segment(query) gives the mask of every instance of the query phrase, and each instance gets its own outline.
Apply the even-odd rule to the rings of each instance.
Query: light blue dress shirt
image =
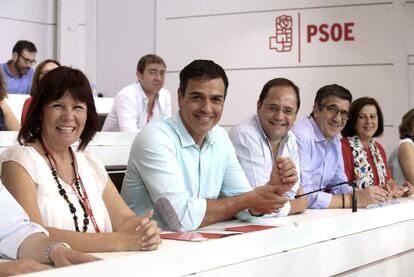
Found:
[[[299,153],[301,169],[301,180],[305,193],[342,182],[347,181],[345,173],[340,140],[339,135],[329,141],[324,137],[316,123],[312,117],[306,117],[297,122],[293,130],[294,134],[296,135]],[[325,192],[319,192],[308,195],[308,207],[317,209],[322,208],[328,208],[331,202],[332,194],[348,194],[352,193],[352,188],[348,185],[343,185],[331,189],[331,193]]]
[[[266,134],[262,128],[259,119],[257,115],[253,115],[231,129],[229,133],[230,138],[235,148],[237,156],[249,182],[253,188],[266,184],[269,180],[273,166],[275,157],[274,157],[270,143]],[[289,157],[295,164],[298,174],[300,174],[300,165],[298,152],[295,135],[290,131],[281,140],[276,157]],[[289,200],[293,200],[299,188],[300,178],[298,178],[298,182],[285,195]],[[266,216],[284,216],[288,215],[291,207],[289,202],[278,212]]]
[[[224,128],[216,126],[210,130],[202,147],[197,146],[177,114],[172,118],[164,120],[155,120],[142,129],[135,139],[132,145],[125,177],[123,183],[121,194],[131,209],[138,215],[143,215],[154,208],[154,219],[158,221],[160,228],[184,231],[198,229],[206,213],[207,199],[235,196],[251,190],[250,186],[238,161],[233,147]],[[250,219],[248,211],[242,211],[237,216],[245,221]]]
[[[0,257],[5,257],[15,259],[17,258],[17,252],[20,245],[26,238],[32,234],[42,232],[47,234],[47,231],[35,223],[31,223],[27,215],[22,208],[6,189],[0,182]]]
[[[7,63],[3,63],[5,64],[0,64],[0,70],[2,71],[5,81],[6,85],[6,89],[9,94],[22,94],[26,95],[30,93],[33,73],[33,69],[31,68],[26,74],[17,77],[12,74],[7,65]]]

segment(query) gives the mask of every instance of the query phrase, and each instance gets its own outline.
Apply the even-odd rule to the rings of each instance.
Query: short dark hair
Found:
[[[35,46],[32,42],[25,40],[19,40],[14,46],[12,52],[21,55],[24,50],[28,51],[29,52],[37,52],[37,50]]]
[[[84,150],[88,143],[91,141],[98,129],[98,117],[95,106],[90,84],[86,76],[79,70],[61,66],[49,72],[39,83],[27,113],[26,119],[21,128],[18,135],[18,143],[25,144],[29,142],[33,142],[41,137],[41,124],[44,106],[48,103],[60,99],[65,93],[69,93],[73,98],[81,102],[86,103],[87,107],[87,118],[84,129],[81,135],[78,150]]]
[[[294,89],[297,101],[297,111],[299,110],[300,106],[300,98],[299,89],[293,82],[288,79],[284,78],[275,78],[270,80],[264,85],[260,94],[258,102],[263,103],[269,91],[272,87],[291,87]]]
[[[330,84],[332,85],[327,85],[322,87],[318,90],[314,100],[314,104],[318,105],[319,108],[322,108],[323,100],[331,96],[340,98],[344,100],[348,100],[350,104],[352,101],[352,95],[349,90],[339,85],[335,84]],[[313,116],[313,112],[312,111],[311,116]]]
[[[224,70],[220,65],[211,60],[203,60],[199,59],[193,61],[182,69],[179,75],[180,82],[179,85],[179,92],[183,97],[188,84],[188,80],[209,80],[221,78],[225,84],[224,98],[226,98],[227,91],[229,84],[228,79]]]
[[[400,139],[408,138],[412,138],[413,136],[412,131],[413,133],[414,125],[414,108],[413,108],[410,110],[403,116],[401,126],[400,124],[399,129]]]
[[[36,69],[34,70],[31,87],[30,96],[34,97],[33,96],[39,82],[41,72],[46,64],[51,63],[53,63],[57,65],[58,67],[61,66],[59,62],[53,59],[46,59],[37,65]]]
[[[166,66],[166,65],[163,59],[160,57],[154,54],[148,54],[142,57],[141,57],[137,64],[137,71],[143,74],[145,70],[147,64],[155,63],[158,64],[163,64],[165,68]]]
[[[351,104],[349,112],[350,117],[341,133],[345,137],[350,137],[356,135],[356,123],[358,119],[359,114],[363,107],[367,105],[372,105],[376,107],[378,120],[378,127],[373,137],[377,137],[382,135],[384,130],[384,123],[383,114],[380,107],[378,103],[374,98],[368,97],[362,97],[357,99]]]

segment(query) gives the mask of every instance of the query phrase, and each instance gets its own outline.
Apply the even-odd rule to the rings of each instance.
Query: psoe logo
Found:
[[[269,37],[269,49],[273,49],[279,52],[289,52],[292,50],[293,42],[293,21],[292,16],[286,15],[283,15],[276,17],[275,24],[275,35]]]

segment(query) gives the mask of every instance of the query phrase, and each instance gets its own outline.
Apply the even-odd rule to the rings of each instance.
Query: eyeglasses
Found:
[[[19,55],[19,57],[21,57],[26,65],[32,65],[36,64],[36,60],[35,59],[33,60],[30,59],[23,56],[24,55]]]
[[[289,117],[293,117],[297,112],[291,108],[287,107],[284,107],[282,108],[276,105],[267,105],[269,106],[265,106],[265,109],[268,113],[273,114],[279,114],[279,112],[282,112],[285,116]]]
[[[326,109],[331,116],[335,116],[339,113],[341,117],[342,120],[348,120],[350,116],[349,112],[348,111],[339,109],[336,105],[329,105],[321,104],[321,107]]]

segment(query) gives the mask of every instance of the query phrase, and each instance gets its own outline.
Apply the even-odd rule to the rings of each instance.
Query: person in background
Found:
[[[352,100],[352,96],[349,90],[336,84],[332,84],[323,87],[318,90],[314,102],[313,110],[310,116],[304,118],[297,123],[293,129],[293,131],[296,136],[298,145],[301,170],[301,182],[306,193],[325,188],[325,190],[313,193],[308,196],[308,207],[317,209],[326,208],[348,208],[352,207],[352,187],[347,184],[329,188],[331,186],[348,181],[345,172],[340,139],[340,134],[349,118],[349,110]],[[365,190],[357,189],[356,192],[358,207],[365,207],[370,204],[378,202],[374,198],[374,193],[380,195],[376,196],[382,201],[386,201],[389,198],[386,190],[373,189]]]
[[[17,131],[20,129],[20,125],[12,110],[6,102],[7,94],[5,87],[3,76],[3,75],[0,71],[0,131]]]
[[[395,181],[399,184],[404,184],[407,182],[414,185],[414,108],[410,110],[403,116],[401,124],[399,127],[399,131],[400,141],[389,158],[389,164]]]
[[[149,122],[154,119],[171,117],[171,97],[170,92],[163,88],[165,76],[166,64],[162,58],[153,54],[149,54],[142,57],[137,64],[137,82],[134,83],[122,89],[115,98],[113,106],[110,112],[106,118],[101,131],[112,131],[137,132]]]
[[[6,86],[7,92],[11,94],[29,94],[31,86],[33,71],[32,67],[36,62],[36,56],[37,50],[35,46],[32,42],[25,40],[19,40],[14,46],[12,52],[12,59],[7,62],[0,65],[0,69],[5,76]]]
[[[60,64],[58,61],[51,59],[47,59],[39,63],[34,72],[33,76],[31,89],[30,93],[30,97],[26,99],[23,105],[21,117],[21,123],[22,125],[25,120],[25,118],[33,96],[34,95],[38,85],[39,81],[43,78],[45,74],[54,69],[60,66]]]
[[[58,267],[99,260],[93,256],[81,253],[77,251],[71,250],[69,245],[58,241],[54,241],[49,238],[45,229],[35,223],[31,223],[27,215],[21,207],[0,182],[0,258],[17,259],[17,261],[4,262],[0,262],[0,276],[7,276],[26,273],[34,271],[44,270],[50,268],[45,264],[51,264]]]
[[[67,243],[75,249],[84,252],[143,250],[155,250],[161,242],[159,235],[160,231],[155,222],[151,220],[151,212],[143,217],[137,217],[127,206],[120,196],[105,170],[104,165],[85,149],[96,133],[98,124],[98,118],[89,81],[81,71],[65,67],[58,67],[47,74],[39,84],[26,118],[17,138],[18,144],[10,147],[0,154],[0,172],[3,183],[24,209],[32,221],[46,227],[52,239]],[[71,147],[77,141],[77,147]]]
[[[288,200],[282,195],[298,181],[294,163],[288,159],[281,160],[273,168],[268,185],[258,187],[252,190],[238,161],[233,147],[226,131],[217,125],[222,114],[228,86],[228,79],[222,67],[211,60],[194,60],[181,70],[178,94],[179,112],[173,118],[154,121],[143,128],[137,135],[132,145],[121,193],[129,206],[138,214],[144,214],[154,209],[155,217],[162,228],[173,230],[188,231],[229,219],[235,216],[243,220],[251,220],[256,215],[274,212],[285,204]]]
[[[300,164],[295,135],[290,131],[296,119],[296,116],[300,106],[300,101],[299,88],[290,80],[283,78],[275,78],[267,82],[264,86],[257,102],[257,114],[248,118],[231,129],[229,133],[229,136],[235,148],[238,159],[243,169],[250,184],[253,188],[268,183],[272,169],[278,158],[290,158],[294,163],[297,171],[300,172]],[[300,185],[300,177],[297,183],[285,195],[289,200],[279,212],[270,216],[284,216],[297,213],[302,212],[307,208],[307,197],[302,197],[295,200],[294,197],[298,194],[304,194],[303,188]]]
[[[405,183],[403,187],[398,186],[392,178],[391,172],[387,164],[387,159],[386,154],[381,144],[373,139],[382,135],[384,128],[384,121],[382,112],[377,101],[370,97],[363,97],[355,100],[351,105],[349,113],[350,117],[342,131],[343,138],[341,139],[344,164],[345,171],[348,181],[360,189],[372,190],[373,203],[377,203],[385,201],[382,195],[386,194],[386,190],[394,197],[407,196],[411,194],[413,188],[410,183]]]

